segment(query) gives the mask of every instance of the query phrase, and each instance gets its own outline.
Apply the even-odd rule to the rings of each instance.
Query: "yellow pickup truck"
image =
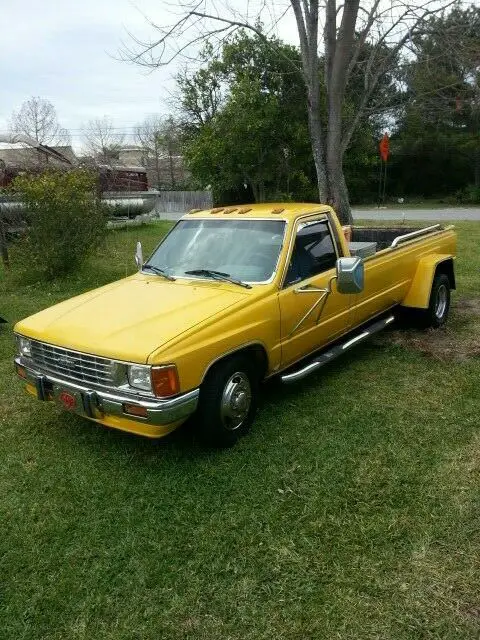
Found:
[[[138,273],[58,304],[17,323],[15,331],[18,348],[15,364],[18,376],[25,382],[27,390],[39,400],[50,401],[103,425],[154,438],[166,435],[195,413],[196,427],[201,437],[216,446],[230,446],[247,431],[253,421],[261,382],[276,375],[286,384],[301,379],[394,321],[396,309],[407,309],[425,326],[439,327],[447,320],[451,289],[455,289],[454,264],[457,237],[453,227],[436,224],[422,229],[395,229],[362,227],[342,228],[332,208],[321,204],[264,204],[193,211],[183,217],[162,240],[149,259],[144,262],[140,244],[137,248]]]

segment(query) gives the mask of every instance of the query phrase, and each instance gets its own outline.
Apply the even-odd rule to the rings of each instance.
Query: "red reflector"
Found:
[[[22,378],[25,379],[27,378],[27,374],[25,368],[22,366],[17,364],[15,365],[16,369],[17,375]]]
[[[123,408],[124,413],[131,415],[142,417],[147,417],[147,409],[144,407],[132,404],[125,404],[124,403]]]
[[[165,397],[173,395],[179,392],[180,388],[179,380],[177,370],[175,365],[168,365],[170,366],[158,367],[152,367],[152,382],[155,395],[159,397]]]

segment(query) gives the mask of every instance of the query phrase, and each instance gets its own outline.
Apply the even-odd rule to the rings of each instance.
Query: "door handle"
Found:
[[[329,289],[325,288],[319,288],[308,284],[301,287],[294,289],[294,293],[298,294],[303,293],[327,293]]]

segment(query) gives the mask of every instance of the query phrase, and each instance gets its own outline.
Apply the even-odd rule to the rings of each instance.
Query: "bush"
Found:
[[[60,274],[71,273],[83,263],[92,251],[98,247],[105,235],[107,218],[105,208],[98,195],[96,176],[89,171],[81,169],[65,172],[53,170],[39,175],[21,175],[14,180],[13,189],[20,194],[25,204],[28,228],[24,246],[25,267],[41,272],[45,278],[51,279]]]
[[[461,201],[470,204],[480,204],[480,187],[473,184],[469,184],[463,191],[461,195]]]

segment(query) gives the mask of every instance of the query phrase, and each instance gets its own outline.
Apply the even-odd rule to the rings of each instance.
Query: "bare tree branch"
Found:
[[[43,144],[50,145],[68,145],[70,142],[70,137],[66,129],[62,128],[58,121],[56,111],[54,107],[50,102],[39,97],[33,97],[23,103],[19,111],[12,114],[10,125],[10,132],[13,134],[21,134],[26,135]]]
[[[82,132],[84,144],[87,150],[93,157],[97,161],[108,164],[117,159],[124,136],[116,132],[112,122],[107,116],[92,120],[84,127]]]

